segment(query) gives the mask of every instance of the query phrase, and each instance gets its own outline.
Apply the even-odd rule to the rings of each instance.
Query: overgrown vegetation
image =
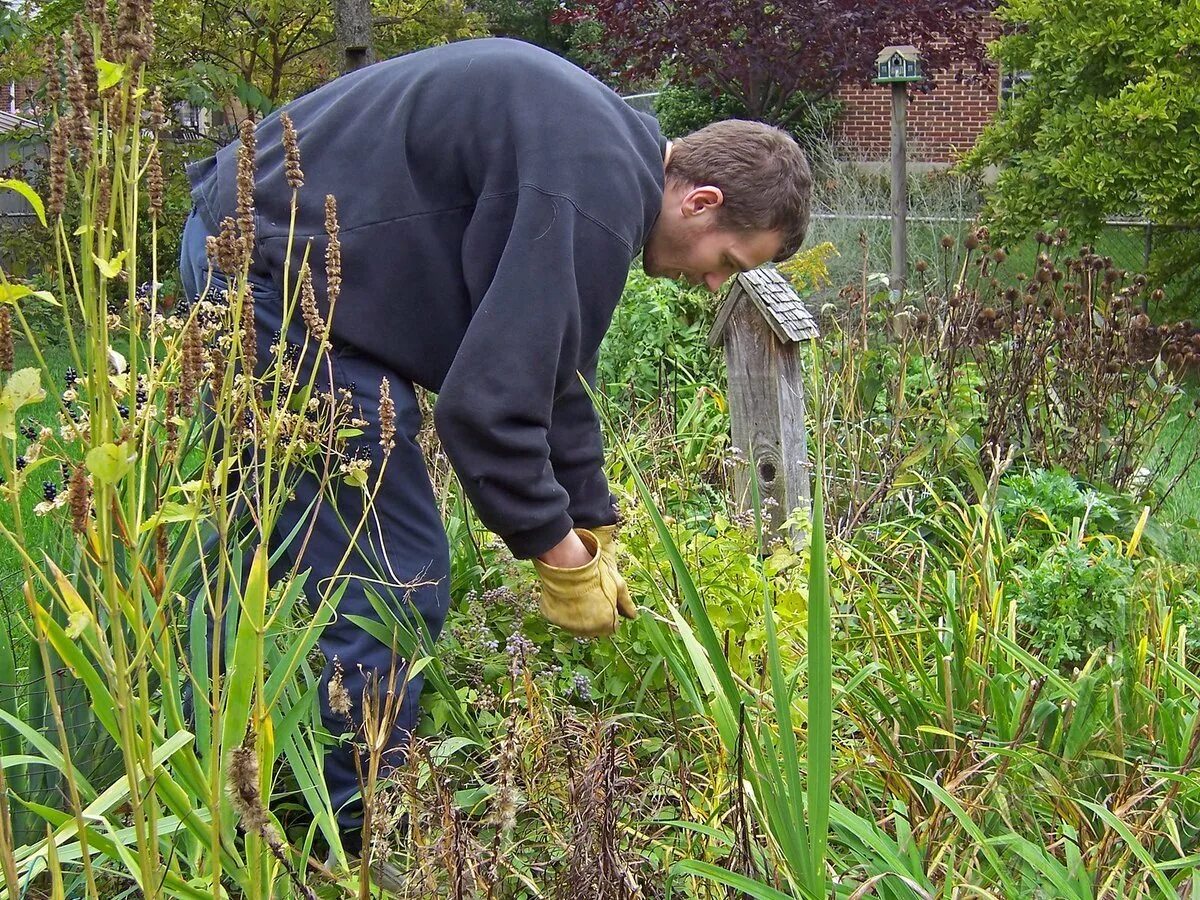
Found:
[[[813,509],[737,508],[729,477],[755,450],[730,447],[722,363],[707,341],[714,298],[633,272],[602,357],[599,405],[607,424],[610,482],[622,501],[622,569],[645,612],[612,640],[582,642],[549,627],[537,613],[533,575],[475,522],[430,434],[422,435],[451,540],[453,608],[440,643],[428,647],[381,603],[373,627],[428,677],[420,734],[401,773],[383,780],[364,769],[369,854],[406,872],[408,897],[769,898],[985,896],[1166,897],[1192,893],[1200,866],[1200,666],[1196,663],[1198,441],[1184,378],[1196,352],[1183,331],[1140,320],[1148,286],[1063,233],[1043,236],[1026,269],[974,233],[931,247],[910,292],[895,303],[868,262],[820,313],[824,336],[804,354],[816,479]],[[155,100],[133,56],[94,60],[104,20],[94,19],[69,54],[66,100],[59,105],[43,235],[58,262],[47,282],[0,278],[0,437],[7,639],[0,641],[0,859],[7,897],[366,897],[368,869],[345,860],[320,773],[324,746],[312,649],[338,595],[268,561],[268,549],[301,537],[271,533],[282,495],[301,470],[371,492],[387,448],[366,468],[345,445],[356,431],[322,381],[324,321],[312,314],[305,271],[287,273],[292,322],[272,348],[255,336],[245,280],[247,221],[228,224],[216,249],[236,276],[226,290],[167,303]],[[806,296],[827,284],[833,246],[815,246],[785,268]],[[43,351],[33,311],[64,318],[65,347]],[[385,685],[363,732],[340,737],[371,744],[389,715]],[[205,646],[204,620],[217,621],[228,656]],[[854,241],[840,242],[837,260],[856,258]]]

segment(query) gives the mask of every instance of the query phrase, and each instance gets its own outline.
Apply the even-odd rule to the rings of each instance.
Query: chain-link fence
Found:
[[[1161,226],[1143,219],[1115,218],[1107,221],[1093,244],[1096,253],[1113,258],[1114,264],[1130,273],[1144,273],[1165,290],[1164,308],[1183,316],[1200,307],[1200,228]],[[807,246],[829,241],[839,252],[830,262],[830,274],[835,287],[853,282],[862,276],[890,271],[891,215],[875,212],[818,211],[813,214]],[[913,215],[907,221],[910,266],[918,260],[941,261],[947,256],[943,238],[952,237],[951,264],[957,259],[964,238],[977,225],[974,215]],[[1011,250],[1005,267],[1009,273],[1033,273],[1038,247],[1032,236]]]

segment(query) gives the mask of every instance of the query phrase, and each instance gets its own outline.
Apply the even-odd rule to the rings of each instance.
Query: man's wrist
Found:
[[[562,569],[576,568],[585,565],[592,560],[593,555],[573,529],[557,544],[538,557],[539,561],[547,565]]]

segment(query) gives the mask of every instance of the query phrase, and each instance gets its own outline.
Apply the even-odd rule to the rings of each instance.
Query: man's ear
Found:
[[[697,185],[689,190],[684,196],[681,207],[684,217],[690,217],[714,212],[723,204],[724,196],[720,188],[710,185]]]

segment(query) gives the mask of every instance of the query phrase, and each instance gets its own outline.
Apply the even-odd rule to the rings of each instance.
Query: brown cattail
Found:
[[[12,372],[14,367],[14,350],[12,333],[10,308],[6,305],[0,305],[0,371]]]
[[[253,250],[255,241],[254,224],[254,197],[255,153],[256,149],[254,124],[252,120],[246,119],[241,123],[240,132],[241,145],[237,154],[237,174],[236,179],[237,193],[237,219],[242,253],[247,261]]]
[[[189,411],[194,404],[200,380],[203,373],[203,347],[199,324],[196,317],[191,317],[185,327],[182,342],[181,374],[179,390],[179,403],[185,412]]]
[[[161,161],[157,145],[154,145],[150,152],[147,164],[147,181],[149,197],[149,209],[151,217],[157,219],[162,213],[164,206],[164,191],[165,183]]]
[[[59,60],[54,40],[51,36],[47,36],[43,44],[43,55],[48,75],[46,90],[47,101],[52,111],[56,111],[61,97],[62,82],[59,66]]]
[[[341,276],[341,256],[340,241],[338,235],[340,228],[338,223],[336,201],[333,195],[329,193],[325,199],[325,229],[330,239],[326,251],[327,301],[331,313],[340,294]]]
[[[385,377],[380,382],[379,407],[380,431],[381,436],[380,445],[383,449],[384,456],[388,455],[395,446],[395,425],[396,415],[394,403],[391,396],[389,379]]]
[[[48,201],[48,207],[52,217],[59,217],[64,210],[67,182],[68,137],[66,123],[61,119],[55,117],[51,132],[49,165],[50,187]]]
[[[300,279],[300,303],[303,319],[312,337],[319,343],[325,343],[327,336],[326,325],[320,314],[315,297],[310,268],[306,262],[302,269]]]
[[[257,343],[254,299],[251,291],[247,288],[243,294],[241,319],[240,323],[241,331],[241,347],[244,369],[247,374],[251,373],[255,370],[257,363]]]
[[[298,145],[298,138],[292,121],[288,113],[282,113],[280,117],[283,129],[283,143],[285,151],[286,167],[286,179],[290,187],[294,190],[298,190],[303,184],[303,174],[300,164],[300,155]]]
[[[111,200],[112,178],[108,167],[106,164],[99,167],[96,174],[98,193],[93,218],[96,223],[103,225],[107,222]]]
[[[77,535],[86,532],[90,508],[90,487],[85,465],[79,464],[74,467],[69,484],[69,500],[72,528]]]

